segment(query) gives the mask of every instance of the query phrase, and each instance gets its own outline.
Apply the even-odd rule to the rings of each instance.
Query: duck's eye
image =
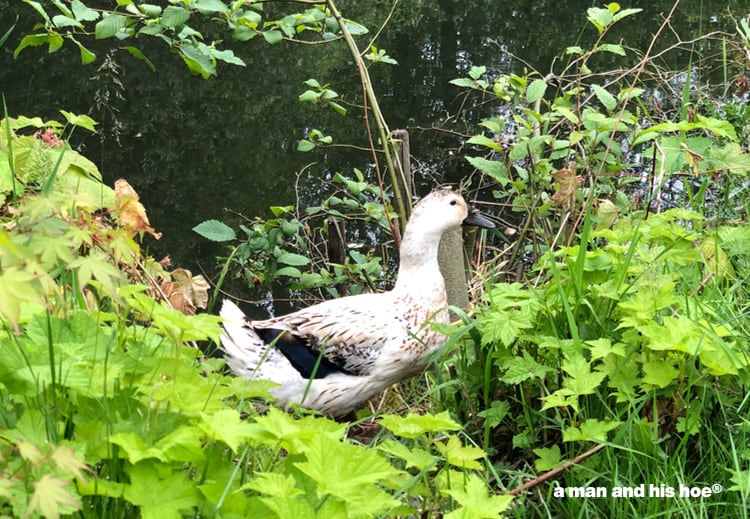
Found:
[[[455,199],[453,199],[450,201],[450,205],[453,206],[457,205],[458,203],[459,202]]]

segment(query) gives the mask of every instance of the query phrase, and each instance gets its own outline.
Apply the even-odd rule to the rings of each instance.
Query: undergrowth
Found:
[[[141,240],[158,239],[135,192],[122,180],[112,189],[102,184],[97,167],[67,144],[72,131],[96,131],[92,119],[63,111],[65,123],[5,114],[0,129],[0,312],[2,320],[0,383],[0,515],[23,517],[472,517],[629,517],[636,516],[747,517],[750,499],[748,301],[747,287],[750,235],[747,224],[748,117],[741,97],[712,103],[704,92],[692,98],[691,72],[673,111],[655,111],[647,101],[652,58],[606,40],[610,27],[636,18],[639,12],[613,3],[586,12],[599,38],[591,48],[568,47],[562,71],[492,77],[479,65],[453,83],[494,110],[468,142],[470,163],[478,172],[476,185],[516,213],[515,244],[502,243],[510,254],[498,255],[500,233],[482,258],[483,285],[474,313],[441,330],[450,335],[448,354],[424,377],[393,390],[376,413],[381,429],[367,446],[351,438],[354,427],[300,410],[283,411],[265,405],[270,383],[227,376],[221,359],[205,358],[197,343],[217,344],[219,318],[196,310],[211,307],[216,296],[202,277],[161,264],[141,251]],[[332,217],[361,221],[387,234],[393,227],[389,198],[359,172],[335,177],[338,193],[304,213],[292,207],[273,207],[273,218],[240,222],[240,232],[215,220],[197,226],[200,236],[230,244],[217,285],[233,275],[264,291],[280,282],[318,297],[388,287],[391,261],[370,251],[351,250],[335,265],[322,259]],[[176,27],[185,9],[173,7],[135,15]],[[331,90],[311,81],[307,100],[340,111]],[[592,70],[603,53],[635,60],[625,71]],[[99,30],[125,29],[125,16],[98,21]],[[746,20],[738,22],[740,56],[750,40]],[[71,21],[99,15],[75,1]],[[331,141],[321,132],[302,148],[325,147]],[[393,413],[401,399],[419,412]]]

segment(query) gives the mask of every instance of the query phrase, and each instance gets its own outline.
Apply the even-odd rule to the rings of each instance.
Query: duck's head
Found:
[[[414,207],[410,221],[415,226],[419,226],[422,232],[428,232],[427,228],[440,234],[461,225],[468,225],[491,229],[495,227],[494,223],[484,217],[467,203],[460,193],[447,189],[442,189],[433,192],[421,199]]]

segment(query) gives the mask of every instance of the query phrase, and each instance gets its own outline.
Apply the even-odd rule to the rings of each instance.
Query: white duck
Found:
[[[221,341],[230,368],[240,376],[274,381],[281,386],[270,390],[280,406],[294,402],[334,417],[343,417],[394,383],[418,374],[424,369],[429,356],[443,345],[448,338],[432,329],[432,323],[448,321],[447,302],[444,281],[438,266],[438,247],[442,234],[462,224],[493,228],[494,224],[471,209],[459,193],[443,188],[424,197],[414,208],[405,230],[400,251],[400,263],[396,285],[391,292],[350,296],[326,301],[287,315],[261,321],[250,321],[234,303],[225,299],[220,314],[224,319]]]

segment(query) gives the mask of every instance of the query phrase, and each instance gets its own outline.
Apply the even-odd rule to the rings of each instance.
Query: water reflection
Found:
[[[295,204],[298,192],[306,203],[316,203],[332,173],[357,167],[372,174],[372,155],[352,149],[334,148],[308,154],[296,152],[296,142],[311,128],[319,128],[339,142],[367,147],[367,137],[355,108],[345,118],[330,110],[297,102],[305,80],[311,77],[330,83],[353,107],[361,104],[359,78],[342,43],[322,46],[268,46],[257,40],[233,47],[247,64],[247,68],[222,66],[218,77],[207,81],[189,75],[180,60],[155,43],[141,38],[138,43],[157,67],[155,74],[123,52],[113,53],[110,65],[99,70],[109,42],[91,43],[100,58],[93,66],[81,67],[77,50],[71,45],[50,56],[41,48],[26,49],[16,61],[11,55],[22,34],[32,32],[31,7],[8,0],[0,0],[0,30],[4,31],[20,13],[18,29],[1,50],[0,84],[11,113],[55,117],[59,109],[91,114],[103,123],[99,136],[77,136],[87,155],[97,162],[109,183],[123,176],[140,192],[155,227],[165,235],[160,242],[147,242],[156,256],[169,254],[176,265],[213,272],[213,259],[223,248],[195,236],[190,228],[211,217],[235,224],[239,214],[269,216],[267,206]],[[545,74],[565,46],[590,44],[597,34],[586,27],[585,12],[591,1],[401,0],[377,45],[398,61],[400,66],[374,66],[371,73],[391,128],[409,128],[423,190],[437,182],[455,182],[472,172],[462,157],[463,137],[485,110],[464,105],[460,90],[447,83],[474,65],[486,65],[492,75],[533,67]],[[680,3],[673,25],[685,40],[713,30],[734,28],[725,15],[728,9],[739,15],[748,9],[744,1],[686,0]],[[644,13],[624,23],[610,37],[611,42],[623,38],[630,47],[645,50],[672,2],[636,1],[624,7],[643,7]],[[346,6],[348,16],[376,30],[391,9],[391,2],[373,1]],[[678,53],[663,62],[667,68],[686,69]],[[675,42],[672,35],[659,43],[662,48]],[[297,173],[305,171],[297,185]]]

